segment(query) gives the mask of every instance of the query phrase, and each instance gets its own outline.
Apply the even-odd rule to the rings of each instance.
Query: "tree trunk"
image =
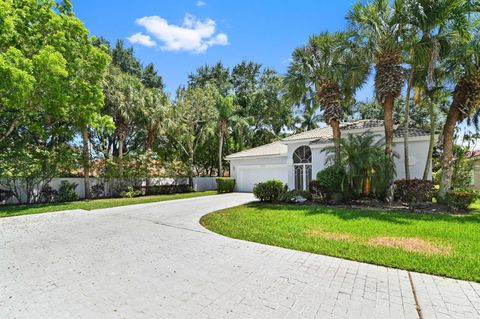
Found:
[[[123,178],[123,153],[124,141],[125,139],[123,134],[120,134],[119,139],[118,160],[119,158],[119,172],[120,178],[124,179]]]
[[[83,154],[84,160],[83,164],[84,182],[85,194],[85,198],[89,199],[90,197],[90,178],[89,180],[90,172],[90,160],[89,147],[88,130],[87,126],[83,126],[82,128],[82,132]]]
[[[219,161],[218,166],[219,170],[218,171],[218,175],[219,177],[223,177],[223,149],[224,133],[222,127],[219,132],[219,136],[218,155],[218,159]]]
[[[439,196],[442,201],[445,197],[446,193],[451,190],[452,186],[453,166],[453,159],[454,133],[457,122],[460,116],[460,112],[457,106],[457,102],[454,96],[454,99],[451,106],[444,126],[443,133],[443,149],[442,168],[442,172],[440,184]]]
[[[414,71],[413,67],[410,72],[408,82],[406,95],[405,108],[405,119],[404,130],[405,128],[404,137],[404,157],[405,173],[405,177],[408,181],[411,177],[410,173],[409,154],[409,116],[410,98],[413,80]]]
[[[188,177],[189,187],[190,185],[192,192],[194,187],[193,183],[194,167],[193,169],[194,161],[193,155],[190,155],[188,162],[189,166],[188,171]]]
[[[330,120],[330,124],[332,128],[333,137],[335,149],[335,164],[339,164],[341,159],[340,156],[340,139],[341,137],[340,124],[339,120],[335,119]]]
[[[431,164],[433,155],[433,151],[435,142],[435,130],[436,118],[434,110],[433,100],[432,99],[430,95],[429,97],[429,101],[430,123],[430,137],[427,158],[423,175],[423,180],[428,180],[430,171],[431,169]]]
[[[146,146],[147,150],[151,150],[153,146],[154,134],[154,129],[150,127],[150,128],[147,129],[147,131]]]
[[[384,108],[384,117],[385,139],[385,155],[387,159],[393,162],[393,117],[394,97],[390,95],[386,97],[383,104]],[[393,174],[387,170],[388,176],[384,177],[390,179],[388,188],[386,192],[385,197],[386,202],[391,203],[393,200],[394,184],[393,178]]]

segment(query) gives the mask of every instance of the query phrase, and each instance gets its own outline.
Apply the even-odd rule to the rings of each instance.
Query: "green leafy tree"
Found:
[[[178,88],[177,95],[174,103],[167,111],[166,119],[163,123],[163,132],[172,143],[186,159],[186,168],[189,179],[189,184],[193,187],[193,178],[195,171],[195,156],[201,143],[204,138],[204,133],[208,128],[218,117],[216,110],[217,96],[218,92],[210,86],[200,88],[191,87],[187,88]]]

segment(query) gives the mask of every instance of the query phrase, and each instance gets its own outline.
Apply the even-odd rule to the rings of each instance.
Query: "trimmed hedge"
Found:
[[[395,197],[401,201],[407,203],[410,209],[414,210],[419,204],[426,203],[432,203],[432,200],[435,194],[435,185],[433,181],[418,179],[413,179],[407,180],[403,179],[395,182]]]
[[[282,181],[275,179],[271,180],[268,180],[262,183],[255,184],[253,189],[253,193],[256,198],[263,202],[276,202],[280,200],[283,193],[285,192],[286,188]]]
[[[466,189],[464,190],[455,190],[451,191],[446,194],[445,199],[447,205],[454,210],[465,210],[478,198],[478,194],[475,190]]]
[[[230,178],[226,177],[218,177],[220,178],[216,178],[217,188],[218,193],[230,193],[234,191],[235,185],[235,179]]]
[[[190,185],[182,184],[178,185],[153,185],[146,187],[144,186],[145,191],[146,195],[159,195],[168,194],[185,193],[192,192],[192,189]]]

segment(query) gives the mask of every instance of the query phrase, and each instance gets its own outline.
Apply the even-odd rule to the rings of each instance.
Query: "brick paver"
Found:
[[[198,225],[198,219],[208,212],[252,201],[251,194],[229,194],[225,195],[106,209],[92,212],[69,212],[23,216],[0,219],[0,318],[383,318],[418,318],[412,291],[406,271],[231,239],[210,232]],[[424,318],[480,318],[480,284],[411,273]]]

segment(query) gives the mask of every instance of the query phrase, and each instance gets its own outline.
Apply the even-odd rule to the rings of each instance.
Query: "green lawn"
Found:
[[[91,210],[113,207],[156,202],[179,199],[198,197],[218,194],[216,191],[204,191],[202,192],[197,192],[177,194],[145,196],[132,198],[111,198],[105,199],[85,200],[63,203],[44,204],[26,205],[20,205],[0,207],[0,217],[16,216],[20,215],[59,211],[76,209]]]
[[[480,282],[480,202],[474,205],[474,211],[468,215],[432,214],[421,214],[343,209],[318,206],[254,203],[208,214],[201,219],[201,224],[213,231],[230,237],[294,249],[409,270]]]

